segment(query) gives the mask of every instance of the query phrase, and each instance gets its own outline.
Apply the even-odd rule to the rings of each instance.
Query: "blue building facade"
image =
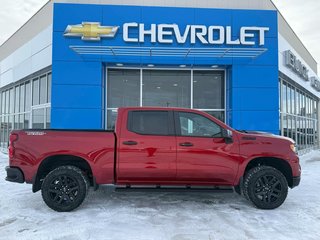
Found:
[[[162,7],[123,6],[72,4],[64,4],[54,3],[53,31],[51,128],[84,129],[106,129],[112,126],[111,122],[117,107],[133,105],[144,106],[148,105],[195,108],[210,112],[236,129],[258,130],[279,134],[279,107],[278,52],[278,33],[277,12],[269,10],[240,10]],[[221,83],[215,88],[215,83],[220,79]],[[201,87],[196,87],[203,80]],[[168,101],[160,101],[161,97]]]

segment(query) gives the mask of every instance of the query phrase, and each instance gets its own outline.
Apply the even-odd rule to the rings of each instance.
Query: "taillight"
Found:
[[[14,149],[15,151],[14,146],[14,141],[15,143],[18,139],[18,135],[13,133],[14,134],[10,134],[9,141],[8,153],[10,158],[14,157],[14,151],[15,153]]]

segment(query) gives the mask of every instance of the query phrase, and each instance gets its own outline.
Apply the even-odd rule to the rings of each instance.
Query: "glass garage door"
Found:
[[[131,106],[147,106],[170,107],[178,107],[199,109],[205,111],[223,121],[225,120],[225,72],[216,70],[176,70],[160,69],[156,70],[152,69],[107,69],[107,129],[113,129],[117,113],[118,107]]]

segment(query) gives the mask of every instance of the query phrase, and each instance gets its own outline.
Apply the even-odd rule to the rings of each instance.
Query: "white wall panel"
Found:
[[[32,43],[28,42],[27,43],[18,49],[12,54],[13,60],[11,68],[12,67],[17,66],[21,64],[21,63],[25,61],[29,58],[30,58],[31,54],[31,44]]]
[[[52,25],[51,25],[45,29],[38,34],[32,39],[13,52],[13,53],[4,59],[0,63],[0,88],[20,80],[25,77],[48,66],[52,65]]]
[[[12,68],[13,63],[13,59],[12,55],[11,55],[7,57],[2,61],[0,62],[1,70],[0,74],[2,74],[6,72],[7,71]]]
[[[33,55],[48,47],[48,46],[52,44],[52,25],[37,35],[31,42],[31,54]]]
[[[36,54],[32,56],[31,61],[32,62],[31,71],[34,72],[38,71],[52,64],[52,45],[49,45],[49,46],[43,49],[39,52]]]
[[[1,83],[0,88],[1,88],[11,83],[13,78],[13,73],[12,69],[10,69],[3,74],[1,74]]]
[[[30,56],[29,58],[19,64],[14,66],[13,71],[13,81],[11,82],[15,82],[31,74],[31,68],[32,64]]]

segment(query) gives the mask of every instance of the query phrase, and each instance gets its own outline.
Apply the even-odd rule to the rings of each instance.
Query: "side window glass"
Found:
[[[203,116],[195,113],[178,112],[178,116],[180,124],[180,128],[181,136],[205,137],[210,137],[217,138],[222,137],[222,131],[220,126],[214,122]]]
[[[128,130],[139,134],[148,135],[170,135],[169,118],[169,112],[167,111],[133,111],[129,113]]]

